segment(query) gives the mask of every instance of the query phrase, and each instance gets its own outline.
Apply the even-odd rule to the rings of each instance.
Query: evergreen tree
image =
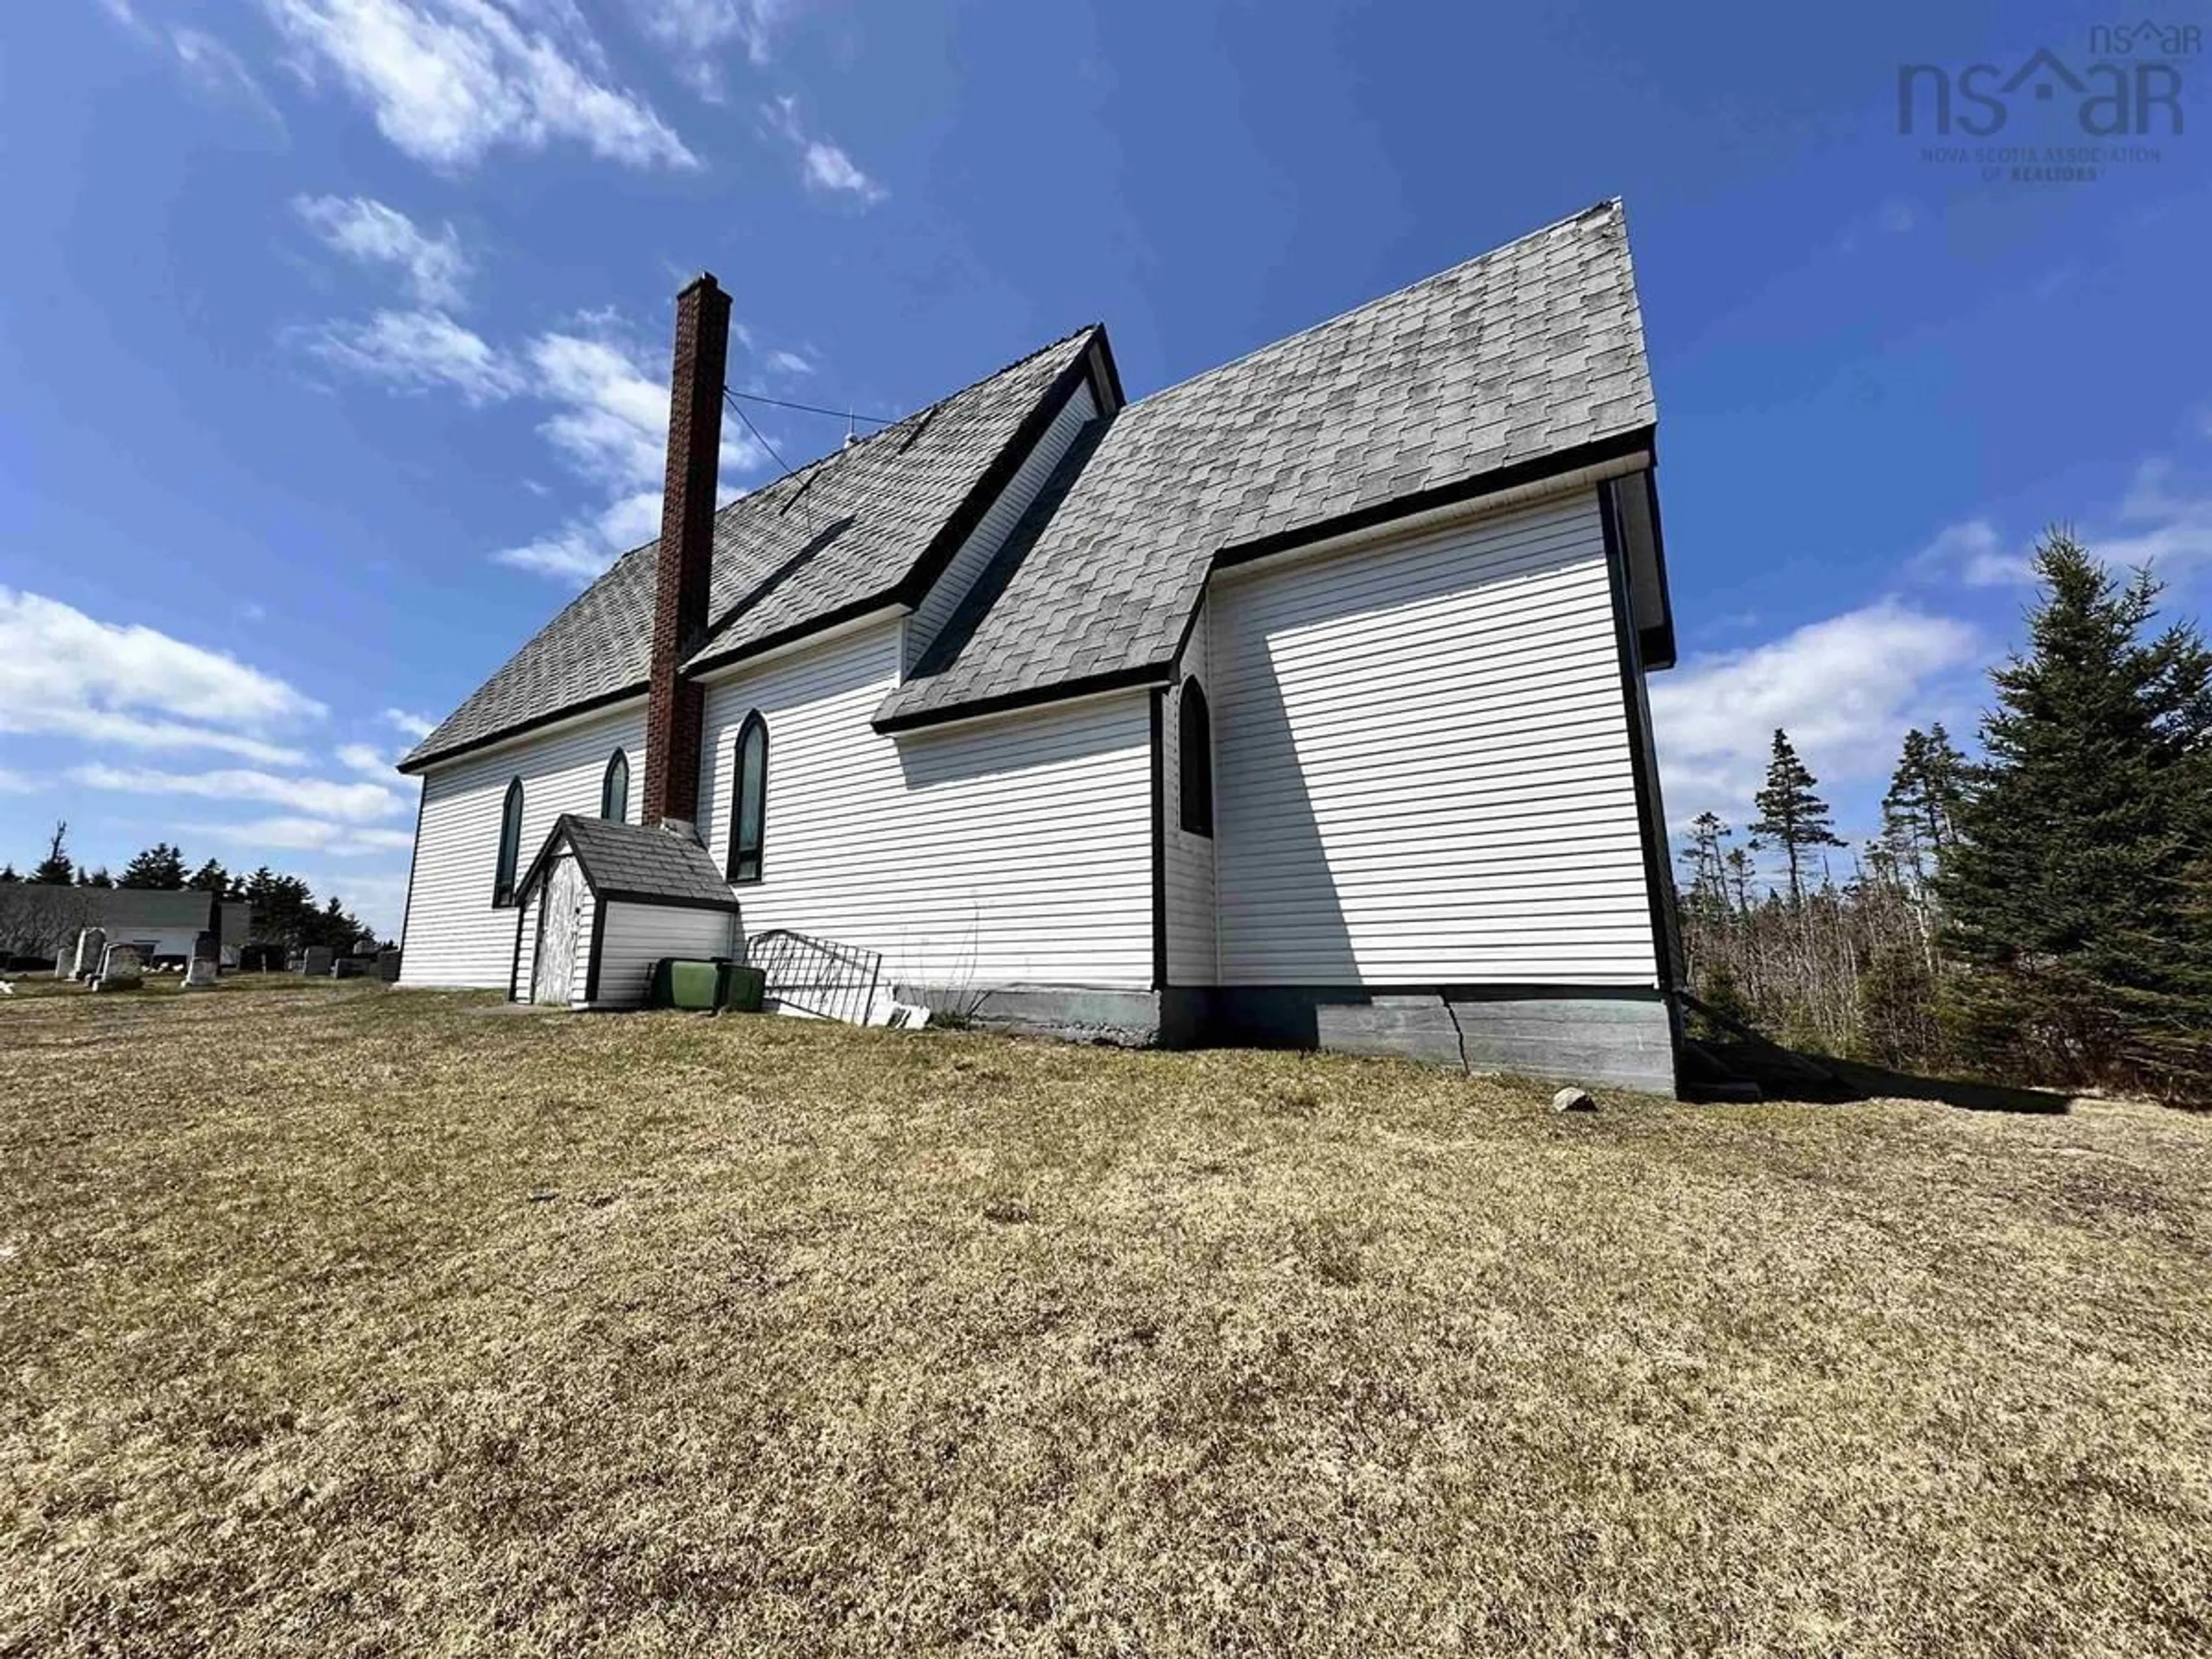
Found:
[[[66,850],[66,821],[58,821],[51,836],[48,854],[34,868],[28,880],[34,883],[61,885],[70,884],[75,877],[75,866]]]
[[[183,884],[193,890],[208,891],[222,897],[238,896],[237,886],[223,866],[210,857]]]
[[[296,947],[323,942],[315,936],[319,921],[308,885],[298,878],[276,875],[265,866],[258,868],[246,884],[245,897],[252,906],[255,936],[262,940]]]
[[[1916,883],[1924,878],[1930,866],[1939,861],[1955,836],[1955,818],[1963,791],[1964,761],[1939,721],[1924,733],[1916,728],[1906,733],[1897,768],[1881,804],[1887,849]]]
[[[1833,832],[1831,809],[1814,791],[1818,781],[1800,759],[1783,729],[1775,729],[1766,783],[1754,799],[1760,817],[1751,827],[1753,833],[1782,847],[1787,863],[1790,896],[1793,906],[1802,906],[1804,896],[1804,866],[1808,854],[1817,848],[1845,845]]]
[[[0,866],[0,884],[21,884],[21,879],[11,862]]]
[[[2212,890],[2212,807],[2205,800],[2212,771],[2212,658],[2194,628],[2182,623],[2146,640],[2160,587],[2145,571],[2123,585],[2061,526],[2046,532],[2034,559],[2040,594],[2028,617],[2029,647],[1992,673],[1998,705],[1982,723],[1986,758],[1958,812],[1958,839],[1939,876],[1952,950],[1972,969],[1960,988],[1960,1032],[1974,1058],[2078,1079],[2147,1083],[2170,1095],[2212,1095],[2212,980],[2200,907]]]
[[[117,884],[105,866],[90,871],[80,868],[77,873],[77,884],[82,887],[111,890]]]
[[[1753,838],[1745,845],[1729,849],[1724,859],[1729,889],[1738,916],[1748,916],[1752,907],[1751,893],[1756,872],[1754,856],[1763,844]]]
[[[117,884],[125,888],[176,890],[186,886],[181,849],[166,842],[159,842],[134,856],[126,865]]]
[[[1690,916],[1699,921],[1723,921],[1730,914],[1723,844],[1734,831],[1711,810],[1700,813],[1692,823],[1692,843],[1689,849],[1690,873],[1685,907]]]

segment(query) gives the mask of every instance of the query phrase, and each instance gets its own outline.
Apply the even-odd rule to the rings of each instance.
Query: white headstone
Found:
[[[204,957],[195,957],[190,963],[182,983],[185,989],[204,988],[215,988],[218,981],[217,963],[214,959]]]
[[[99,976],[93,983],[96,991],[136,988],[142,985],[143,967],[137,945],[125,943],[108,946],[102,957]]]
[[[99,974],[106,946],[106,937],[104,928],[90,927],[80,930],[71,977],[78,979],[92,978]]]

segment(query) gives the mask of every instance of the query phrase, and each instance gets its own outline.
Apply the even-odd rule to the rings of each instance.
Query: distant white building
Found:
[[[0,884],[0,957],[52,964],[58,951],[73,944],[81,927],[97,927],[105,930],[109,943],[135,945],[148,964],[189,960],[202,934],[215,934],[219,953],[234,963],[250,927],[251,906],[220,900],[213,893],[198,889],[167,890],[48,885],[31,883]]]
[[[709,276],[678,296],[664,528],[564,610],[407,757],[423,788],[404,939],[407,984],[489,987],[597,1006],[615,1001],[575,915],[520,917],[516,888],[562,813],[698,833],[748,934],[782,928],[878,950],[902,994],[1012,1023],[1167,1041],[1322,1043],[1666,1091],[1674,1087],[1677,945],[1644,677],[1674,657],[1656,489],[1656,418],[1621,207],[1610,202],[1180,385],[1128,404],[1103,326],[1085,329],[720,511],[714,510],[729,302]],[[574,974],[529,971],[544,926],[582,951]],[[668,955],[721,926],[664,905]],[[629,957],[659,950],[650,915],[623,936]]]

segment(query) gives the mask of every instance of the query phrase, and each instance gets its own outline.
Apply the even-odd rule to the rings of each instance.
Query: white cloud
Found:
[[[1694,655],[1678,670],[1651,681],[1650,697],[1668,815],[1678,827],[1709,808],[1740,825],[1764,776],[1774,728],[1786,729],[1800,754],[1826,785],[1886,776],[1907,727],[1941,716],[1947,678],[1978,663],[1984,647],[1975,630],[1966,623],[1887,600],[1802,627],[1778,640],[1744,650]]]
[[[232,845],[290,850],[313,850],[341,856],[361,856],[411,849],[414,837],[410,831],[351,826],[309,817],[279,816],[234,823],[185,825],[186,832],[217,839]],[[319,878],[309,884],[320,893],[334,884]]]
[[[392,707],[383,710],[380,717],[384,722],[405,735],[416,740],[428,737],[435,727],[436,722],[428,717],[415,712]]]
[[[2147,565],[2168,580],[2186,575],[2199,566],[2212,566],[2212,495],[2192,495],[2176,486],[2172,462],[2160,459],[2145,462],[2138,468],[2118,508],[2116,526],[2106,533],[2088,539],[2092,550],[2108,563],[2120,567]]]
[[[791,350],[778,349],[769,352],[765,364],[770,371],[800,376],[810,375],[815,372],[814,365],[805,357]]]
[[[536,152],[557,141],[576,142],[603,158],[637,167],[696,167],[698,159],[647,104],[603,80],[605,60],[572,5],[530,8],[553,32],[526,28],[490,0],[263,0],[272,19],[302,56],[299,66],[308,79],[326,66],[373,112],[378,127],[392,143],[414,158],[445,169],[465,168],[501,146]]]
[[[866,204],[872,205],[886,198],[888,191],[859,167],[840,145],[807,134],[799,120],[796,98],[787,95],[761,107],[769,125],[792,144],[799,155],[802,177],[810,188],[854,196]]]
[[[581,587],[604,571],[618,555],[653,539],[659,534],[661,495],[656,490],[623,496],[598,515],[580,518],[537,542],[494,554],[494,561]]]
[[[366,324],[337,319],[292,333],[291,338],[324,362],[407,393],[447,386],[477,405],[529,396],[552,406],[538,428],[569,471],[605,495],[605,506],[577,514],[545,536],[492,555],[495,562],[580,586],[605,569],[616,556],[657,534],[665,473],[668,386],[665,376],[609,313],[580,319],[571,328],[540,334],[510,353],[437,311],[380,311]],[[743,493],[738,481],[770,459],[738,422],[724,423],[720,455],[722,503]]]
[[[1979,517],[1944,527],[1911,561],[1911,570],[1938,578],[1955,580],[1970,587],[1979,588],[2027,584],[2033,580],[2030,552],[2024,548],[2008,547],[1996,526],[1989,519]]]
[[[562,406],[539,428],[573,468],[584,477],[630,491],[660,480],[665,468],[668,390],[641,367],[635,355],[611,339],[555,333],[538,337],[528,350],[542,394]]]
[[[532,342],[527,351],[537,394],[557,405],[539,429],[572,471],[609,494],[608,504],[598,511],[578,515],[546,536],[493,555],[495,562],[580,586],[605,570],[618,555],[657,536],[665,476],[668,391],[665,380],[648,368],[641,355],[602,319],[605,331],[596,334],[548,333]],[[769,458],[733,421],[724,427],[720,460],[724,500],[735,497],[735,478],[760,468]]]
[[[335,758],[344,767],[373,778],[389,779],[396,773],[396,761],[372,745],[365,744],[354,743],[341,745],[334,750]]]
[[[184,774],[94,763],[73,767],[68,775],[70,781],[88,788],[142,794],[185,795],[222,800],[261,802],[290,808],[296,811],[353,823],[391,817],[404,805],[397,792],[380,784],[338,782],[237,768]]]
[[[405,214],[371,198],[302,197],[295,199],[294,209],[312,230],[330,246],[357,262],[392,266],[401,273],[420,305],[427,308],[457,308],[463,303],[464,286],[471,269],[450,223],[435,236],[425,234]]]
[[[649,35],[694,58],[732,41],[739,43],[754,65],[769,63],[775,33],[794,9],[789,0],[631,0],[631,7]]]
[[[335,319],[295,334],[304,348],[329,363],[404,392],[419,392],[444,385],[458,391],[472,404],[504,399],[524,389],[522,373],[481,337],[438,310],[379,311],[366,323]]]
[[[127,0],[99,0],[105,12],[143,46],[157,47],[166,46],[185,77],[208,93],[247,103],[281,125],[281,117],[244,61],[228,44],[204,28],[184,25],[159,28],[145,21]]]
[[[0,793],[36,793],[45,787],[41,781],[25,774],[0,768]]]
[[[2185,580],[2201,568],[2212,568],[2212,492],[2177,483],[2177,469],[2168,458],[2154,458],[2140,463],[2119,501],[2103,520],[2075,532],[2095,556],[2115,569],[2148,566],[2167,580]],[[1978,517],[1945,527],[1909,564],[1909,571],[1920,577],[1960,582],[1969,588],[2033,586],[2033,544],[2008,541],[1990,518]]]
[[[277,118],[275,106],[242,58],[225,42],[202,28],[178,25],[169,30],[169,45],[187,76],[209,91],[240,99],[274,118]]]
[[[191,645],[143,626],[103,623],[57,600],[0,587],[0,732],[45,733],[153,750],[208,749],[273,764],[297,762],[299,752],[272,739],[273,731],[325,714],[325,708],[280,679],[249,667],[229,655]]]

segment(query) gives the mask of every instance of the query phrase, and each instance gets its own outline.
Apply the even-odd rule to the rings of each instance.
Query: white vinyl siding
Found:
[[[401,979],[406,986],[507,988],[514,958],[515,909],[491,904],[501,815],[508,782],[520,775],[526,791],[517,877],[527,871],[561,812],[597,816],[607,763],[617,746],[623,749],[641,777],[645,751],[643,701],[623,709],[435,767],[425,775],[421,823],[411,878]]]
[[[660,957],[701,959],[738,955],[738,916],[725,911],[608,902],[599,950],[599,973],[592,1008],[636,1006],[647,1000],[653,963]],[[584,981],[580,974],[574,999],[583,1002]],[[589,957],[588,926],[583,955]]]
[[[1164,850],[1167,980],[1173,986],[1201,986],[1216,982],[1214,840],[1185,832],[1182,827],[1182,788],[1181,702],[1187,686],[1194,680],[1203,689],[1210,705],[1215,694],[1208,676],[1207,617],[1202,608],[1179,666],[1176,684],[1162,708]]]
[[[883,951],[886,975],[903,982],[941,986],[1048,983],[1149,988],[1152,978],[1150,720],[1143,691],[889,738],[874,732],[869,719],[901,672],[901,629],[891,623],[779,657],[708,689],[701,796],[709,850],[719,862],[727,858],[735,739],[748,710],[759,708],[770,730],[762,881],[740,890],[748,934],[781,927]]]
[[[1088,379],[1080,384],[921,601],[906,624],[903,665],[909,673],[981,574],[1084,427],[1099,411]]]
[[[1216,580],[1212,604],[1219,972],[1223,984],[1655,983],[1654,951],[1612,601],[1595,495],[1586,491],[1384,546],[1264,567]]]

